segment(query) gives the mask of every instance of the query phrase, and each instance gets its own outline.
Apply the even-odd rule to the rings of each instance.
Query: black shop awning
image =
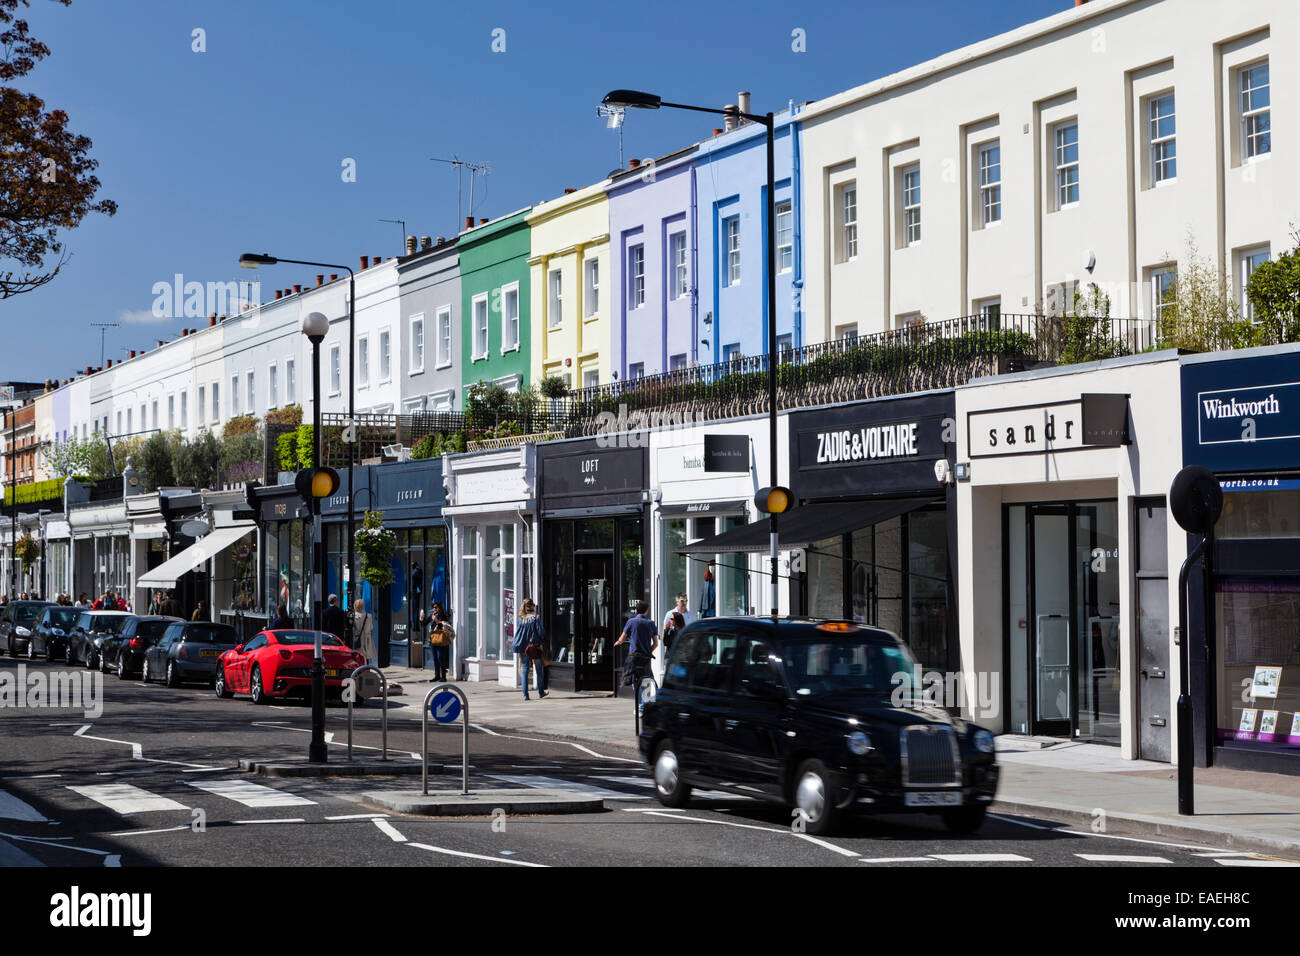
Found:
[[[798,507],[778,517],[778,540],[780,550],[805,549],[818,542],[892,519],[906,513],[940,502],[930,496],[885,500],[817,503]],[[764,517],[757,521],[676,549],[677,553],[694,554],[757,552],[766,553],[770,548],[768,520]]]

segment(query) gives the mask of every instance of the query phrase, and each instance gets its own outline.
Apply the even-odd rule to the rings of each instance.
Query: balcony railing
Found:
[[[884,332],[781,350],[777,366],[778,408],[797,408],[957,386],[977,377],[1030,368],[1083,363],[1166,348],[1200,351],[1289,341],[1294,331],[1241,324],[1191,328],[1153,319],[1004,313],[973,315],[932,322],[920,322]],[[509,396],[493,410],[358,416],[359,460],[380,456],[381,446],[401,443],[411,448],[423,435],[459,433],[478,448],[516,444],[560,433],[566,437],[766,413],[768,393],[768,356],[762,353],[574,390],[564,397]],[[346,423],[346,415],[325,415],[326,437]]]

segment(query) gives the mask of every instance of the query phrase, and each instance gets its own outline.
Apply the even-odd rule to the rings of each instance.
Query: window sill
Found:
[[[584,324],[587,324],[599,321],[601,316],[598,314],[592,314],[587,316],[584,316],[583,320]]]
[[[996,228],[1002,225],[1002,220],[1000,217],[999,219],[984,223],[983,223],[974,231],[981,231]]]
[[[438,363],[435,367],[435,371],[450,368],[452,367],[452,363],[450,361]]]
[[[521,348],[517,345],[507,348],[501,348],[501,355],[505,355],[510,353],[519,352]]]
[[[1051,211],[1058,212],[1067,211],[1079,207],[1080,201],[1076,200],[1076,201],[1057,206]]]
[[[1177,183],[1177,176],[1166,179],[1157,181],[1149,188],[1158,189],[1173,185]]]
[[[423,366],[413,369],[408,370],[408,376],[415,376],[423,374],[425,372],[425,368]]]
[[[475,355],[471,357],[471,362],[474,363],[487,360],[489,356],[485,353],[480,355]]]

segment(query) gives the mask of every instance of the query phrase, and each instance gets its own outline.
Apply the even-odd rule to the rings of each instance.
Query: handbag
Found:
[[[532,660],[538,660],[542,658],[543,654],[543,650],[540,644],[535,643],[531,643],[526,645],[523,652],[525,656]]]

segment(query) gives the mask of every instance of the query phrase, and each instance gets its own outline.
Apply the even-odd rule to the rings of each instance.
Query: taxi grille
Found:
[[[961,768],[957,742],[952,728],[944,725],[911,725],[900,730],[900,751],[902,759],[902,774],[904,787],[961,787]]]

